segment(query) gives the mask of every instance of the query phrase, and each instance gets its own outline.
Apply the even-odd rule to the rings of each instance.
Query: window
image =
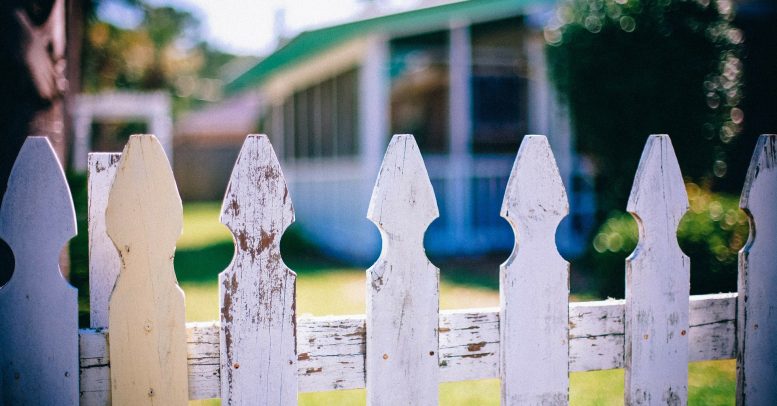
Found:
[[[473,133],[472,148],[475,153],[515,153],[522,137],[527,131],[527,64],[523,48],[523,27],[521,18],[510,18],[471,26],[472,50],[472,61]]]
[[[358,114],[357,91],[358,71],[353,69],[296,92],[285,100],[282,107],[282,136],[284,144],[284,157],[302,159],[352,156],[357,152],[358,140]],[[263,121],[264,129],[272,122],[266,117]],[[271,115],[269,110],[266,115]]]
[[[449,106],[448,31],[442,31],[433,33],[391,40],[391,134],[408,133],[414,135],[421,151],[427,153],[447,153],[449,134]]]

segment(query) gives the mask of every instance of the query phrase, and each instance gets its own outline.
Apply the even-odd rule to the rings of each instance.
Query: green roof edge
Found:
[[[369,33],[378,32],[388,32],[421,25],[437,26],[451,19],[461,18],[476,21],[496,17],[515,15],[528,7],[553,4],[556,0],[466,0],[434,6],[345,23],[338,25],[302,32],[286,44],[224,86],[227,94],[234,94],[251,87],[260,85],[275,73],[287,67],[308,59],[341,43]]]

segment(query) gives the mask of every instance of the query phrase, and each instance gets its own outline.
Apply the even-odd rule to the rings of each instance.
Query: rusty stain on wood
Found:
[[[468,344],[467,348],[467,352],[468,351],[472,352],[481,350],[485,345],[486,344],[484,341],[480,341],[482,342]]]
[[[341,389],[365,388],[365,337],[355,333],[365,329],[365,316],[357,316],[334,316],[303,318],[299,320],[298,354],[308,354],[308,359],[297,361],[297,373],[300,393]],[[439,363],[440,382],[448,382],[499,377],[499,310],[492,308],[440,312],[440,328],[451,332],[440,336]],[[569,315],[577,326],[570,330],[570,371],[581,371],[624,368],[624,300],[606,301],[569,303]],[[736,294],[723,294],[692,296],[690,300],[689,361],[735,358]],[[188,338],[190,399],[220,398],[219,360],[220,356],[219,327],[215,322],[188,323]],[[105,329],[89,329],[80,331],[82,405],[105,405],[104,399],[110,394],[109,360]],[[468,344],[486,342],[480,352],[486,355],[476,358],[461,356],[479,354],[467,351]],[[320,373],[306,374],[307,368],[323,368]]]
[[[229,267],[220,274],[221,322],[221,391],[225,404],[297,404],[296,307],[295,291],[296,275],[286,267],[280,256],[280,240],[284,230],[294,221],[294,214],[278,161],[267,137],[263,135],[248,135],[233,170],[222,207],[221,222],[227,226],[235,237],[236,247],[235,255]]]

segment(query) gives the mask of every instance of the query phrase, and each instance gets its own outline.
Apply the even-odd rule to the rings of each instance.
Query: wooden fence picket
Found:
[[[249,405],[291,405],[297,403],[297,372],[295,298],[296,274],[286,267],[280,255],[280,242],[284,231],[294,220],[294,212],[280,165],[267,137],[263,135],[248,135],[233,170],[222,206],[221,222],[231,230],[236,243],[235,257],[229,267],[219,275],[221,318],[220,343],[221,363],[221,393],[224,404]]]
[[[737,404],[767,404],[777,398],[777,268],[773,246],[777,238],[777,218],[771,209],[777,196],[777,134],[759,138],[739,206],[750,216],[751,236],[740,254],[739,292],[689,297],[690,263],[677,244],[676,229],[689,203],[669,136],[651,135],[642,154],[627,208],[639,225],[639,244],[626,263],[626,299],[568,304],[569,267],[555,249],[555,231],[568,210],[566,194],[545,136],[527,136],[518,151],[501,211],[516,233],[515,251],[501,268],[500,308],[439,311],[439,271],[424,255],[424,231],[438,215],[436,200],[419,149],[411,135],[395,135],[389,145],[374,188],[367,217],[379,227],[383,241],[381,256],[367,272],[367,314],[360,316],[295,317],[295,275],[282,261],[278,244],[295,216],[279,163],[266,136],[249,135],[235,165],[222,208],[221,220],[234,234],[236,249],[232,264],[220,274],[221,320],[185,324],[184,300],[173,270],[174,245],[182,229],[182,207],[169,164],[154,136],[132,136],[123,154],[92,154],[89,158],[90,277],[93,328],[78,330],[77,292],[58,271],[60,249],[76,232],[75,215],[64,174],[46,137],[28,137],[14,166],[0,211],[0,238],[9,243],[15,258],[15,272],[0,292],[0,404],[150,404],[181,405],[196,399],[222,398],[224,404],[294,404],[298,393],[366,387],[368,404],[437,404],[439,382],[502,378],[502,404],[568,404],[568,372],[626,368],[625,404],[687,404],[688,362],[737,358]]]
[[[372,195],[367,216],[380,230],[383,241],[383,249],[376,263],[367,271],[366,362],[367,402],[372,405],[405,405],[410,404],[429,405],[438,404],[438,367],[439,270],[426,258],[423,245],[424,232],[438,214],[435,196],[418,147],[412,135],[395,135],[388,146]]]
[[[119,273],[121,265],[118,252],[106,232],[105,223],[105,212],[108,201],[108,195],[116,173],[121,154],[117,153],[89,153],[88,158],[88,234],[90,255],[89,260],[90,310],[90,327],[95,328],[108,328],[108,310],[109,298]]]
[[[59,269],[60,253],[67,241],[76,235],[76,222],[73,204],[64,173],[47,137],[28,137],[22,147],[12,170],[0,212],[0,238],[7,242],[14,254],[15,266],[11,278],[0,290],[0,391],[0,403],[10,405],[77,405],[79,401],[79,366],[77,290],[66,281]]]
[[[568,390],[569,348],[568,335],[569,265],[558,253],[555,242],[555,233],[562,218],[568,214],[567,196],[552,152],[546,137],[539,135],[526,135],[520,147],[508,183],[501,211],[502,217],[508,220],[516,236],[515,247],[511,256],[501,267],[500,294],[500,349],[501,405],[544,404],[560,405],[568,403]]]
[[[635,217],[639,231],[639,243],[626,262],[625,351],[625,401],[627,405],[637,404],[642,405],[662,404],[681,405],[687,404],[689,305],[690,281],[690,260],[681,250],[677,241],[677,227],[688,206],[688,200],[682,176],[669,136],[665,135],[651,135],[644,148],[626,209]]]
[[[777,299],[777,256],[774,251],[777,238],[777,214],[774,209],[777,198],[777,135],[762,135],[758,140],[750,165],[741,197],[740,206],[748,215],[750,223],[750,238],[739,255],[738,317],[737,336],[737,405],[763,405],[773,403],[777,398]]]
[[[119,252],[122,267],[109,302],[109,343],[111,366],[112,399],[114,403],[130,405],[184,405],[188,403],[187,359],[184,296],[176,281],[173,265],[175,243],[182,230],[182,206],[170,166],[158,140],[153,135],[133,135],[124,149],[109,196],[106,212],[106,230]]]

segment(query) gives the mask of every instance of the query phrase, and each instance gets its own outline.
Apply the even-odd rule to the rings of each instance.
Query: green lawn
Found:
[[[217,274],[228,265],[234,251],[229,231],[218,222],[218,204],[211,203],[185,204],[184,211],[184,233],[179,241],[175,260],[177,277],[186,295],[187,317],[188,321],[205,321],[218,319],[218,301]],[[298,274],[297,289],[297,315],[359,314],[365,312],[365,274],[363,269],[355,269],[321,259],[292,233],[283,239],[284,259]],[[693,363],[690,365],[689,388],[691,405],[734,405],[735,385],[735,362],[730,360]],[[574,405],[623,405],[623,369],[591,372],[572,373],[570,379],[570,403]],[[492,279],[482,283],[477,277],[463,278],[460,272],[447,276],[445,266],[441,271],[441,309],[498,306],[498,292]],[[487,380],[440,384],[440,405],[499,405],[499,380]],[[299,397],[300,405],[365,405],[365,393],[362,389],[304,394]],[[219,404],[216,399],[192,404]],[[461,283],[469,280],[477,281],[476,285]]]

